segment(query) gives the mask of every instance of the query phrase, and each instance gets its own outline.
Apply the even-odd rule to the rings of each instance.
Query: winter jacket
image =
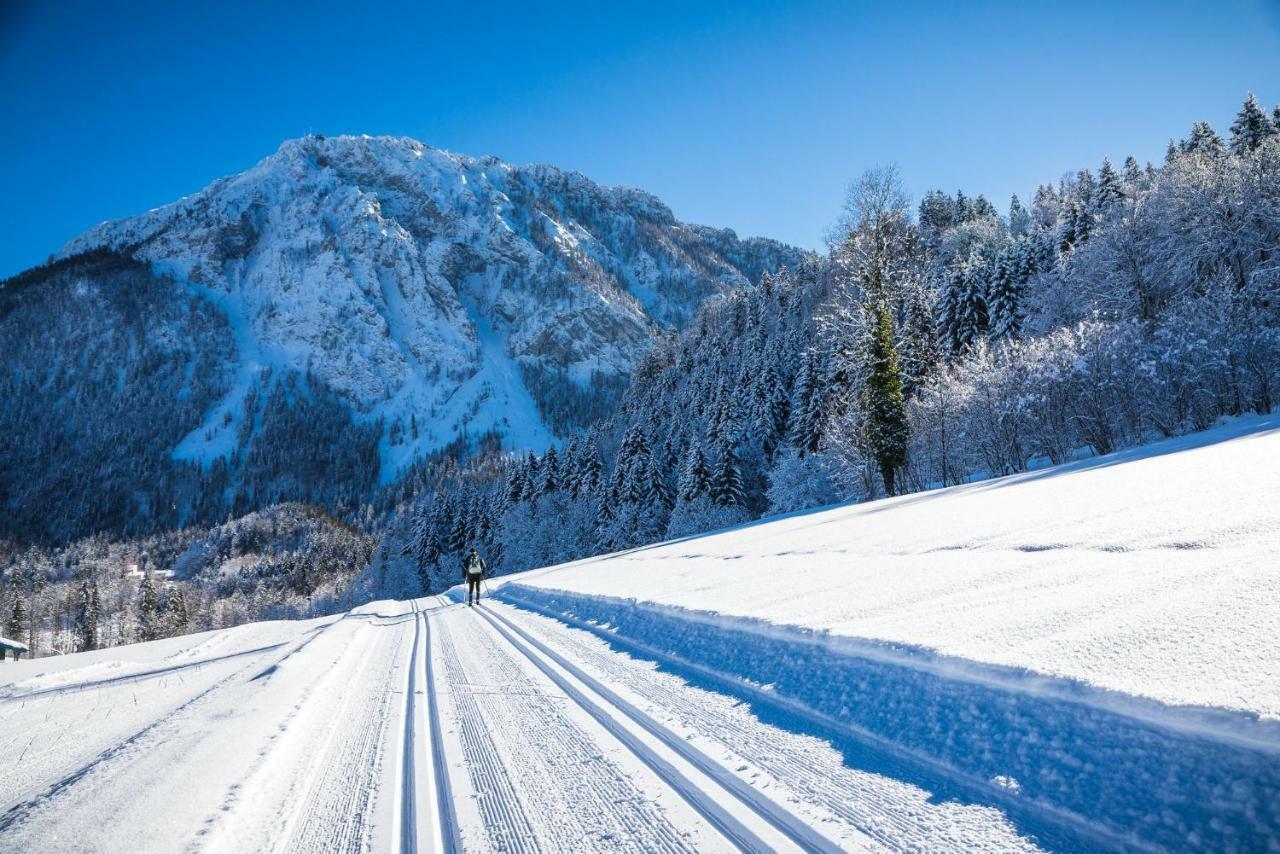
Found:
[[[487,567],[484,561],[476,552],[468,555],[464,562],[464,576],[471,578],[483,577],[487,572]]]

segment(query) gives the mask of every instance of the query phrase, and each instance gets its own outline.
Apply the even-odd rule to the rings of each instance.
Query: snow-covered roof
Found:
[[[0,648],[15,650],[21,652],[25,652],[29,649],[27,645],[4,637],[0,637]]]

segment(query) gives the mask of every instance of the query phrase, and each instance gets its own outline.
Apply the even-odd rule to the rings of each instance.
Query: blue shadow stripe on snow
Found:
[[[624,651],[651,659],[696,683],[746,699],[767,723],[829,738],[849,765],[915,783],[938,797],[991,805],[1004,811],[1022,832],[1053,849],[1280,851],[1280,723],[1226,710],[1171,706],[1036,673],[942,656],[925,649],[835,636],[800,628],[628,600],[510,584],[496,591],[496,598],[594,632]]]

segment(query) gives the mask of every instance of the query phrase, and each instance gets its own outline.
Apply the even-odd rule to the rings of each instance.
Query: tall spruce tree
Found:
[[[1026,241],[1019,241],[999,251],[993,266],[988,302],[992,340],[1017,338],[1021,328],[1021,260]]]
[[[81,650],[93,650],[97,648],[98,640],[96,590],[96,584],[91,588],[89,581],[85,580],[81,584],[78,594],[77,611],[77,622],[81,637]]]
[[[1016,239],[1029,233],[1032,226],[1032,221],[1030,213],[1024,207],[1015,193],[1011,199],[1009,215],[1009,228],[1011,236]]]
[[[181,588],[176,588],[170,598],[168,619],[169,627],[169,635],[174,636],[179,636],[184,634],[188,631],[190,623],[190,616],[185,593]]]
[[[691,445],[681,470],[678,485],[678,499],[687,502],[691,502],[710,494],[711,473],[700,445],[695,442]]]
[[[793,406],[793,429],[792,442],[802,455],[816,452],[820,449],[827,422],[827,382],[821,358],[815,351],[806,350],[803,355],[796,382]]]
[[[1223,155],[1225,149],[1222,139],[1208,122],[1201,121],[1193,124],[1189,138],[1182,143],[1180,150],[1185,153],[1192,153],[1213,156]]]
[[[965,352],[974,346],[989,332],[989,314],[987,300],[987,285],[988,263],[976,246],[965,264],[962,284],[955,337],[959,352]]]
[[[788,434],[791,411],[790,397],[776,369],[771,363],[763,372],[762,384],[763,390],[759,423],[761,439],[761,447],[767,459],[771,459]]]
[[[578,473],[573,485],[573,493],[575,498],[579,497],[594,498],[600,488],[603,472],[603,466],[596,443],[593,437],[588,437],[583,445],[578,458]]]
[[[1106,215],[1114,205],[1124,197],[1123,183],[1119,174],[1115,169],[1108,158],[1104,158],[1093,195],[1095,212],[1100,216]]]
[[[887,306],[878,301],[873,310],[873,319],[868,352],[868,373],[865,387],[867,420],[867,431],[872,451],[881,474],[887,495],[896,494],[896,474],[906,463],[909,429],[898,354],[893,337],[893,324]]]
[[[1125,184],[1129,187],[1131,193],[1142,178],[1142,172],[1136,159],[1131,155],[1126,157],[1123,166],[1123,177]]]
[[[27,614],[21,592],[15,597],[13,608],[6,626],[6,635],[13,640],[21,640],[26,630]]]
[[[543,456],[540,467],[541,471],[541,483],[539,489],[539,494],[544,495],[558,491],[561,487],[560,478],[560,467],[556,449],[553,444],[547,450]]]
[[[139,590],[139,604],[138,609],[140,640],[145,641],[156,640],[160,636],[158,596],[152,572],[148,569],[143,576]]]
[[[743,503],[743,481],[741,467],[736,448],[732,442],[722,439],[719,443],[711,478],[711,496],[714,503],[721,507],[740,507]]]

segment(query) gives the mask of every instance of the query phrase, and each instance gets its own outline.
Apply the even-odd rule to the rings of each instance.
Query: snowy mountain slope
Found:
[[[417,456],[460,437],[498,430],[519,447],[541,448],[577,414],[550,411],[553,401],[543,386],[526,387],[532,373],[558,390],[588,389],[593,376],[625,375],[658,328],[681,325],[704,300],[803,257],[799,251],[765,240],[740,240],[731,232],[681,224],[659,200],[638,190],[600,187],[581,175],[546,166],[515,167],[491,158],[474,159],[438,151],[406,137],[309,137],[288,142],[256,166],[160,209],[96,227],[64,247],[61,258],[102,246],[127,251],[224,309],[239,353],[234,388],[175,449],[178,458],[208,461],[237,445],[246,398],[265,369],[305,371],[348,402],[361,421],[385,420],[381,452],[384,480]]]

